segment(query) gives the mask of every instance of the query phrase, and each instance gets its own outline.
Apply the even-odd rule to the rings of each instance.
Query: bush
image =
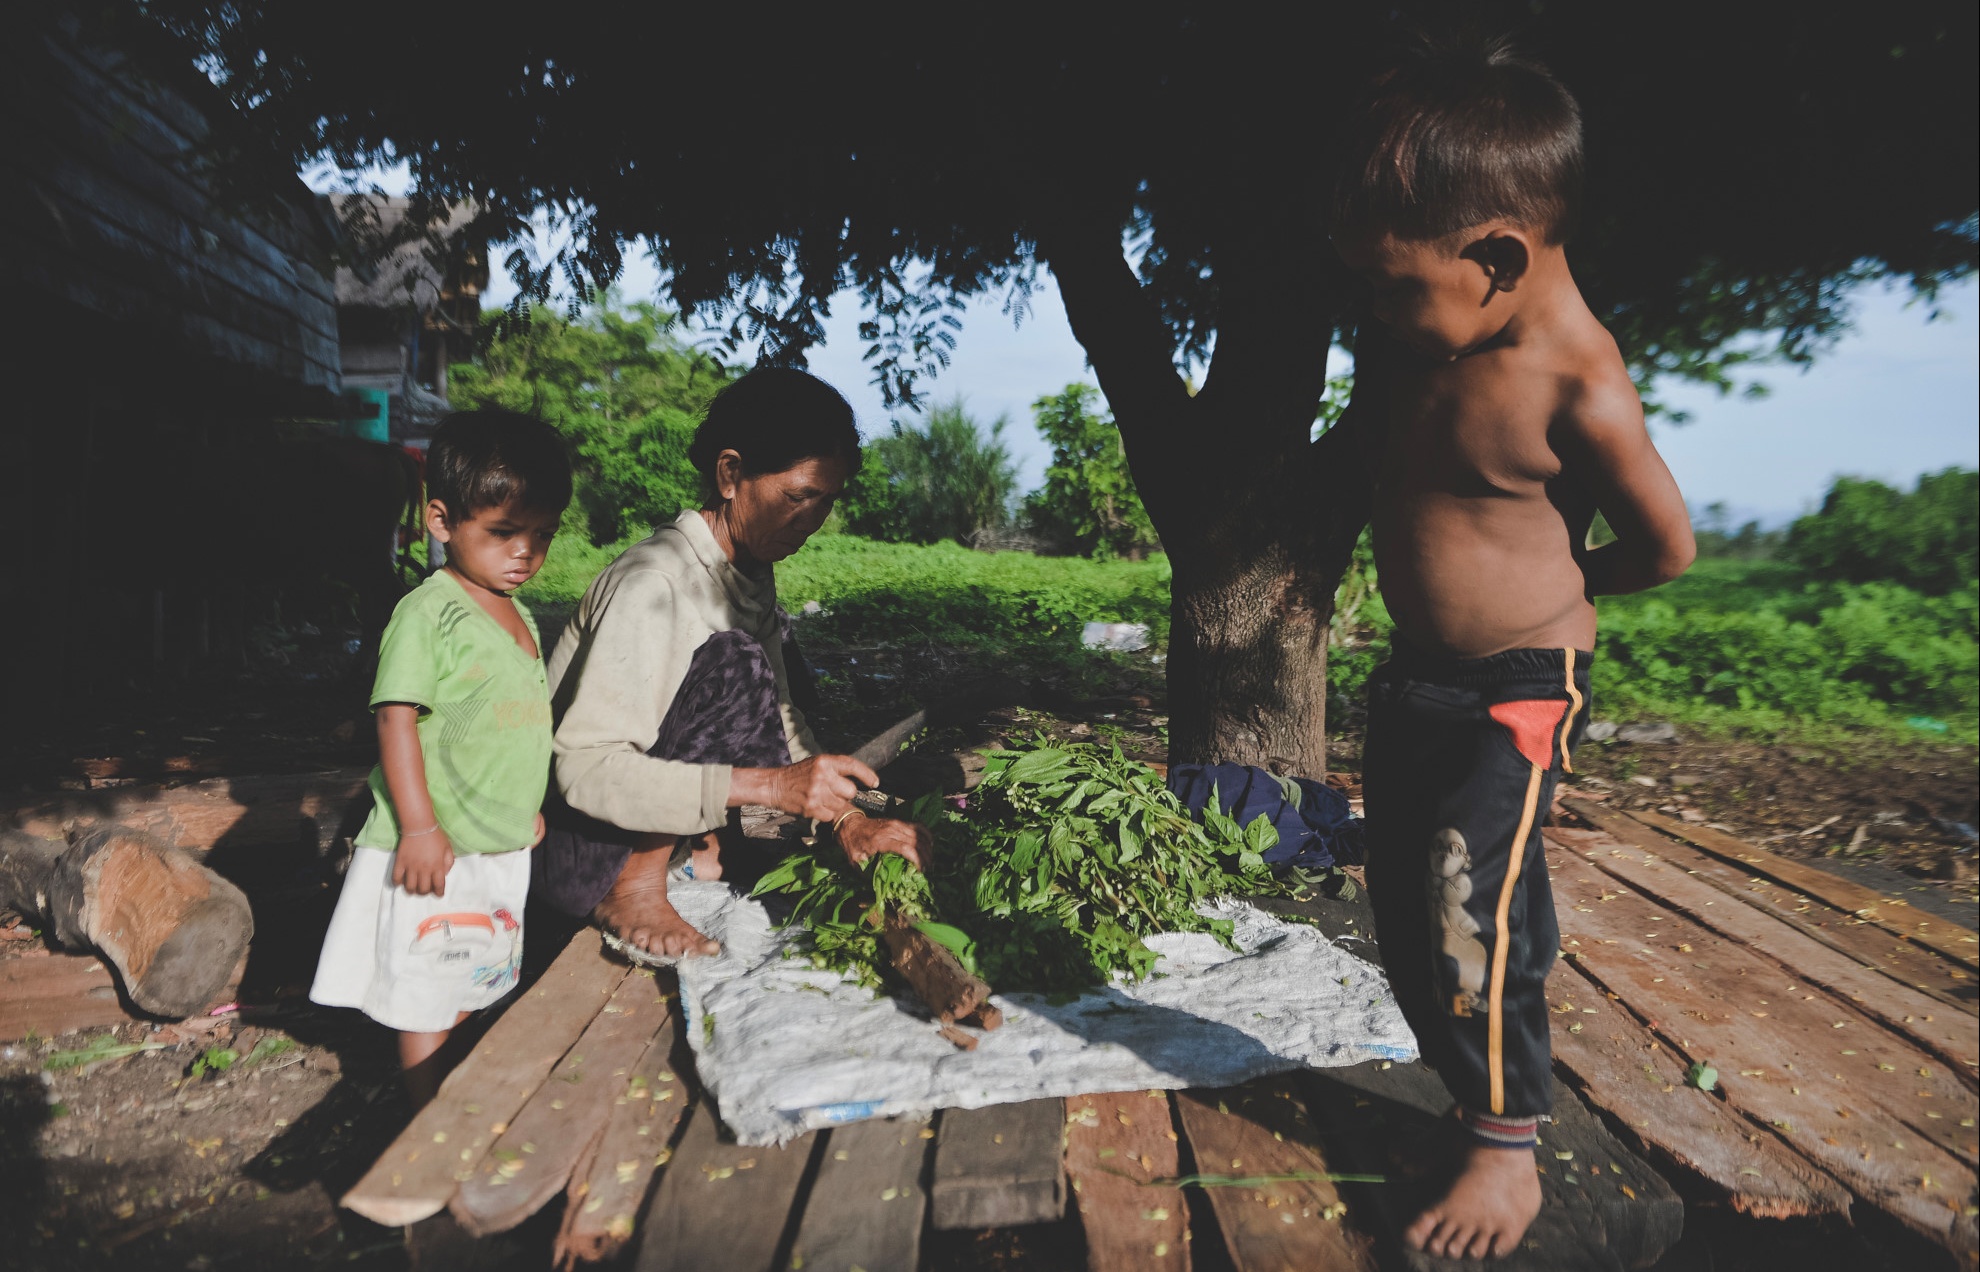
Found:
[[[1921,476],[1913,492],[1903,493],[1875,480],[1838,477],[1818,513],[1796,520],[1789,533],[1785,556],[1819,578],[1855,581],[1889,580],[1932,594],[1946,594],[1980,578],[1980,471],[1953,468]]]
[[[980,532],[999,529],[1008,523],[1017,481],[1016,468],[1000,438],[1008,422],[1000,417],[985,428],[968,415],[960,400],[934,408],[922,427],[895,422],[892,433],[865,444],[865,463],[841,502],[844,526],[852,534],[889,542],[935,543],[944,540],[972,543]]]
[[[1120,435],[1111,415],[1099,408],[1100,392],[1091,385],[1070,384],[1060,393],[1040,398],[1033,405],[1035,424],[1054,452],[1044,486],[1026,499],[1025,515],[1030,528],[1048,542],[1075,553],[1100,559],[1143,556],[1161,545],[1129,472]]]

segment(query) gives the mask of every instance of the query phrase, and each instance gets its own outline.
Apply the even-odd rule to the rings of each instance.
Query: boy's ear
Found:
[[[435,539],[444,544],[451,540],[451,532],[446,505],[439,498],[428,501],[424,516],[426,531]]]
[[[1491,229],[1463,249],[1461,255],[1479,265],[1490,281],[1492,292],[1512,292],[1529,269],[1533,258],[1532,245],[1526,232],[1520,228],[1500,225]]]

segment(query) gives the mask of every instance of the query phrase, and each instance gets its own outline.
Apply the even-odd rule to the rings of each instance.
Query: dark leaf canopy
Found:
[[[163,25],[244,110],[225,141],[232,163],[296,164],[325,157],[346,168],[402,158],[433,205],[473,199],[492,238],[509,238],[547,207],[566,225],[569,250],[550,262],[518,260],[527,302],[586,296],[615,277],[635,242],[650,246],[682,310],[725,323],[735,341],[763,336],[769,356],[801,361],[835,291],[860,291],[873,361],[897,389],[947,362],[958,296],[1002,288],[1020,305],[1056,234],[1102,230],[1126,244],[1180,361],[1209,353],[1225,304],[1308,309],[1334,325],[1350,303],[1318,223],[1335,122],[1396,43],[1457,13],[1478,32],[1508,32],[1553,66],[1584,103],[1591,163],[1582,233],[1569,252],[1584,286],[1641,370],[1723,376],[1723,345],[1742,332],[1769,331],[1789,356],[1805,356],[1836,328],[1841,291],[1861,276],[1894,273],[1926,291],[1975,267],[1975,13],[1971,0],[1672,2],[1655,5],[1328,3],[1304,10],[1228,5],[662,7],[576,0],[528,11],[361,1],[329,5],[253,0],[130,0],[140,18]]]

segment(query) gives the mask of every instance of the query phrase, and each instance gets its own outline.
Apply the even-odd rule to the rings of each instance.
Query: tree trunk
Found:
[[[1352,412],[1317,442],[1309,439],[1324,386],[1326,354],[1335,329],[1337,282],[1315,263],[1302,270],[1287,263],[1283,237],[1262,251],[1228,251],[1215,363],[1201,393],[1190,395],[1174,366],[1171,339],[1122,256],[1113,227],[1062,227],[1040,243],[1060,286],[1073,332],[1085,347],[1121,430],[1134,480],[1167,551],[1173,571],[1168,675],[1171,762],[1240,762],[1316,779],[1326,772],[1327,640],[1335,593],[1369,509],[1368,424]]]

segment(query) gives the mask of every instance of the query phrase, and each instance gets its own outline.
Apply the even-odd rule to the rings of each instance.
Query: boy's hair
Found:
[[[450,521],[460,521],[488,508],[500,508],[515,500],[528,509],[561,512],[573,497],[571,468],[563,438],[551,426],[530,416],[497,408],[453,413],[444,418],[434,432],[427,455],[426,478],[429,498],[441,501]]]
[[[1520,53],[1504,38],[1457,48],[1425,48],[1380,78],[1353,118],[1330,212],[1335,231],[1386,232],[1405,239],[1437,239],[1499,218],[1541,233],[1548,244],[1562,244],[1571,236],[1578,215],[1583,173],[1581,113],[1573,96],[1544,66]]]
[[[737,451],[745,475],[785,471],[807,458],[840,458],[856,473],[863,461],[853,408],[835,388],[804,371],[775,367],[752,370],[720,391],[712,401],[688,451],[690,462],[701,476],[705,497],[714,497],[715,463],[724,449]]]

